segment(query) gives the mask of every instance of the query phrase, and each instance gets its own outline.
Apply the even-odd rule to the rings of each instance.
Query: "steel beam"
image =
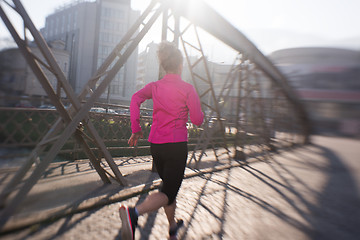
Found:
[[[31,56],[31,54],[19,36],[4,12],[1,7],[0,14],[13,37],[18,44],[37,77],[38,77],[48,95],[60,113],[62,119],[66,122],[67,126],[64,130],[58,137],[54,138],[52,134],[46,135],[55,140],[43,159],[35,169],[27,180],[17,193],[9,204],[5,207],[1,213],[0,228],[5,224],[8,219],[38,180],[70,136],[74,134],[86,152],[104,182],[109,182],[104,170],[100,166],[100,164],[88,146],[77,128],[80,122],[85,119],[90,109],[94,103],[104,91],[106,87],[124,64],[131,54],[136,48],[139,42],[151,27],[160,14],[163,8],[159,8],[142,30],[125,50],[124,54],[119,54],[121,49],[114,49],[105,63],[108,65],[103,65],[99,70],[94,78],[90,80],[88,86],[82,93],[79,98],[84,98],[88,93],[89,86],[94,87],[97,81],[103,73],[103,72],[113,61],[117,57],[119,57],[113,68],[106,72],[106,76],[95,91],[90,91],[91,95],[88,102],[83,105],[80,109],[80,104],[74,95],[72,90],[56,63],[54,68],[61,86],[65,88],[67,94],[71,95],[72,104],[78,111],[72,111],[74,118],[67,112],[37,62]],[[31,22],[21,4],[19,0],[15,0],[15,8],[24,20],[26,26],[31,32],[35,31],[34,38],[39,43],[43,53],[50,62],[50,65],[54,63],[51,53],[41,36]],[[8,190],[18,183],[31,165],[34,157],[32,156],[15,179],[2,195],[5,198],[8,194]],[[88,124],[89,129],[100,149],[106,149],[105,145],[91,124]],[[125,36],[119,45],[123,47],[127,44],[126,38],[130,38],[140,25],[140,18]],[[116,165],[108,161],[111,168],[116,170],[120,173]],[[111,158],[110,152],[104,151],[105,158]],[[156,2],[154,0],[150,6],[154,6]],[[48,142],[45,138],[41,143]],[[149,7],[147,13],[153,9]],[[147,17],[143,15],[143,20]],[[116,177],[121,177],[121,173],[120,175]]]
[[[203,29],[235,50],[241,53],[243,53],[263,71],[283,92],[285,97],[292,103],[302,123],[305,138],[305,142],[309,142],[310,124],[306,112],[302,104],[298,99],[296,94],[289,85],[283,74],[273,65],[271,61],[262,54],[253,43],[246,38],[241,32],[232,25],[223,17],[213,9],[206,4],[203,0],[196,0],[196,7],[201,10],[201,12],[207,14],[202,14],[192,8],[194,3],[192,0],[162,0],[162,2],[167,2],[174,13],[180,16],[186,17],[189,21]]]
[[[23,18],[26,26],[32,34],[40,50],[54,72],[54,74],[58,80],[58,91],[57,96],[60,97],[60,86],[63,88],[66,94],[70,101],[71,105],[74,109],[70,108],[68,113],[72,114],[80,108],[81,104],[75,93],[66,78],[63,72],[57,63],[55,58],[46,43],[42,36],[36,28],[25,10],[19,0],[14,0],[15,5],[19,12]],[[87,126],[91,134],[94,138],[100,150],[104,155],[105,159],[108,163],[110,167],[115,175],[115,179],[117,179],[120,183],[125,184],[125,180],[114,162],[111,156],[101,138],[90,121],[83,121],[87,122]],[[86,146],[84,150],[90,154],[91,150],[85,145],[83,140],[79,137],[79,141],[83,142],[82,146]],[[107,178],[104,182],[109,182]]]

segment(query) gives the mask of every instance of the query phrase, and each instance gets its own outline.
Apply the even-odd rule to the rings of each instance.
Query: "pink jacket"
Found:
[[[135,133],[141,131],[140,122],[140,105],[147,99],[153,99],[153,121],[148,140],[152,143],[162,144],[160,143],[184,142],[188,140],[186,124],[188,120],[188,113],[190,113],[190,119],[192,123],[198,126],[202,124],[204,116],[203,112],[201,110],[200,100],[194,88],[191,84],[184,82],[179,75],[173,74],[167,74],[160,80],[148,84],[142,89],[136,92],[132,97],[130,106],[131,124],[132,132]]]

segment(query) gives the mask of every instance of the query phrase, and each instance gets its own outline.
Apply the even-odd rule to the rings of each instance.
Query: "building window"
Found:
[[[110,39],[109,33],[102,33],[101,36],[102,41],[105,42],[109,42],[109,37]]]
[[[117,85],[111,85],[110,88],[110,93],[112,94],[116,94],[117,96],[120,92],[120,88],[119,85],[115,84]]]
[[[71,13],[68,14],[67,25],[67,31],[70,31],[71,29],[71,24],[70,26],[71,20]]]
[[[102,11],[102,15],[105,17],[110,18],[111,16],[111,9],[109,8],[103,8]]]
[[[73,22],[73,29],[76,29],[77,21],[77,12],[75,9],[74,13]]]
[[[104,27],[103,25],[104,29],[111,30],[112,30],[113,26],[113,23],[110,21],[105,20],[104,23]]]
[[[117,19],[124,19],[124,14],[123,10],[118,9],[114,9],[115,13],[114,11],[115,14],[114,14]]]
[[[65,15],[62,16],[61,27],[61,33],[64,33],[65,31]]]

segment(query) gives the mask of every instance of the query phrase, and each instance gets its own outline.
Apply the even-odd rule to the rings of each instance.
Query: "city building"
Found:
[[[80,1],[78,0],[59,8],[52,14],[46,17],[45,27],[41,31],[47,41],[60,40],[65,41],[65,48],[70,54],[70,67],[68,77],[69,81],[76,93],[80,93],[85,85],[91,78],[114,48],[120,41],[131,25],[139,17],[139,12],[131,9],[130,0],[100,0],[92,1],[84,0]],[[135,90],[136,71],[137,63],[137,49],[134,52],[112,81],[108,89],[101,97],[100,101],[109,101],[112,103],[118,103],[125,104],[129,102],[131,97]]]
[[[157,81],[159,77],[159,63],[157,57],[157,52],[158,44],[152,42],[147,45],[145,50],[138,55],[137,77],[136,82],[136,90],[138,90],[142,88],[147,84],[151,82]]]
[[[9,96],[23,96],[46,97],[47,95],[23,56],[21,52],[18,48],[9,48],[11,49],[6,49],[0,52],[0,94],[5,98],[9,99]],[[66,51],[64,42],[58,40],[47,43],[49,46],[57,62],[66,76],[69,70],[69,61],[70,57],[68,52]],[[55,90],[57,87],[57,80],[54,75],[47,69],[44,66],[40,65],[42,70]],[[39,49],[30,43],[29,46],[32,53],[44,62],[46,62]],[[13,101],[9,100],[2,103],[10,106],[18,104],[17,100]]]
[[[69,52],[65,50],[65,45],[63,41],[59,40],[56,40],[49,43],[49,46],[55,58],[58,65],[59,65],[65,76],[67,76],[69,71],[69,67],[70,57]],[[31,69],[30,71],[30,67],[27,67],[26,77],[25,84],[25,89],[24,94],[30,96],[47,96],[45,91],[35,75]],[[43,71],[47,77],[50,83],[53,87],[56,92],[57,86],[57,80],[55,76],[49,70],[44,67],[40,65]],[[32,51],[38,57],[45,62],[39,49],[37,48],[33,48]],[[62,97],[65,97],[64,92],[61,92]]]
[[[27,64],[25,59],[18,48],[10,48],[4,50],[0,52],[0,90],[2,93],[2,95],[8,95],[19,96],[25,93],[26,82],[25,80],[27,71]]]
[[[268,56],[273,62],[286,76],[306,106],[313,124],[315,133],[319,133],[336,134],[356,137],[360,137],[360,52],[351,50],[332,48],[293,48],[276,51]]]

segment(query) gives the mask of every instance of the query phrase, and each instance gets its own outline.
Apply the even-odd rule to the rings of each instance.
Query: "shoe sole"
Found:
[[[129,215],[128,207],[124,206],[121,206],[119,209],[120,218],[122,222],[122,228],[121,232],[122,240],[133,240],[133,230],[131,224],[130,213]]]
[[[177,224],[176,229],[176,231],[175,229],[173,235],[170,235],[170,232],[169,233],[170,236],[169,237],[170,240],[177,240],[177,234],[179,229],[183,227],[184,223],[182,219],[179,219],[176,224]]]

